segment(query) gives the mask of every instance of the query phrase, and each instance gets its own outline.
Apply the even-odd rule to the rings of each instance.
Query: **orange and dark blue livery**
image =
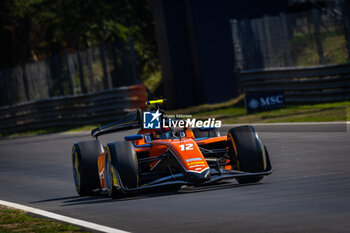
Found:
[[[165,127],[147,128],[144,119],[145,114],[140,109],[135,112],[130,113],[118,122],[91,130],[93,140],[74,143],[72,156],[74,181],[77,192],[80,196],[95,194],[96,192],[114,197],[129,193],[162,186],[180,189],[182,185],[195,186],[205,185],[224,179],[234,178],[240,183],[252,183],[260,181],[265,176],[271,174],[272,168],[268,152],[258,136],[253,126],[247,125],[231,128],[225,136],[220,136],[219,130],[214,127]],[[123,141],[112,141],[103,146],[98,136],[136,128],[140,129],[135,134],[126,136]],[[164,122],[169,120],[160,107],[166,100],[153,100],[145,103],[150,106],[154,106],[154,117],[150,117],[149,124],[159,115]]]

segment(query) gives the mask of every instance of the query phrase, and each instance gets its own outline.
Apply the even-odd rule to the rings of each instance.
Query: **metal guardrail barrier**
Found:
[[[139,107],[143,108],[147,99],[145,86],[141,84],[136,85],[111,89],[99,92],[81,95],[73,96],[54,97],[46,100],[32,101],[20,104],[0,108],[0,133],[11,133],[21,131],[56,127],[75,126],[85,125],[117,120],[127,112],[134,110]]]
[[[350,63],[345,64],[304,67],[273,68],[263,69],[244,70],[240,71],[240,85],[244,93],[251,93],[267,91],[283,90],[286,98],[285,101],[288,103],[307,103],[330,102],[335,101],[350,100]]]

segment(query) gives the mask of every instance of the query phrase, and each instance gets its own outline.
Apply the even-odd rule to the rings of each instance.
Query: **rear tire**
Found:
[[[232,161],[236,161],[237,170],[245,172],[263,172],[266,168],[266,162],[265,151],[263,145],[260,140],[253,126],[248,125],[246,126],[241,126],[230,129],[228,133],[228,139],[229,155]],[[257,182],[263,179],[263,176],[254,176],[248,177],[235,178],[240,184],[251,183]]]
[[[98,156],[103,152],[103,148],[100,142],[95,140],[93,141],[87,141],[75,143],[73,146],[72,153],[73,175],[75,186],[77,192],[80,196],[84,196],[93,194],[93,190],[100,188],[100,184],[98,172]]]
[[[120,188],[118,174],[122,184],[125,188],[137,188],[139,179],[138,172],[138,165],[136,153],[133,146],[131,142],[127,141],[121,141],[119,142],[112,142],[107,144],[107,149],[105,165],[106,177],[106,182],[109,196],[115,198],[120,197],[123,193]]]

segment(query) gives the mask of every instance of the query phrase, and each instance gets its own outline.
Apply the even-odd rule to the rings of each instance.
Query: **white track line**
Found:
[[[102,232],[113,233],[126,233],[128,232],[124,231],[118,229],[112,228],[97,224],[65,216],[46,211],[26,206],[14,203],[1,200],[0,201],[0,205],[22,210],[26,212],[29,212],[38,215],[46,217],[52,219],[64,222],[75,225],[94,230]]]

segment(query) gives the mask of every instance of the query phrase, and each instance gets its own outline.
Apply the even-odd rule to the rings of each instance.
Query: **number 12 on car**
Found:
[[[181,150],[182,151],[189,150],[193,150],[193,144],[189,143],[191,144],[183,144],[179,145],[179,146]]]

